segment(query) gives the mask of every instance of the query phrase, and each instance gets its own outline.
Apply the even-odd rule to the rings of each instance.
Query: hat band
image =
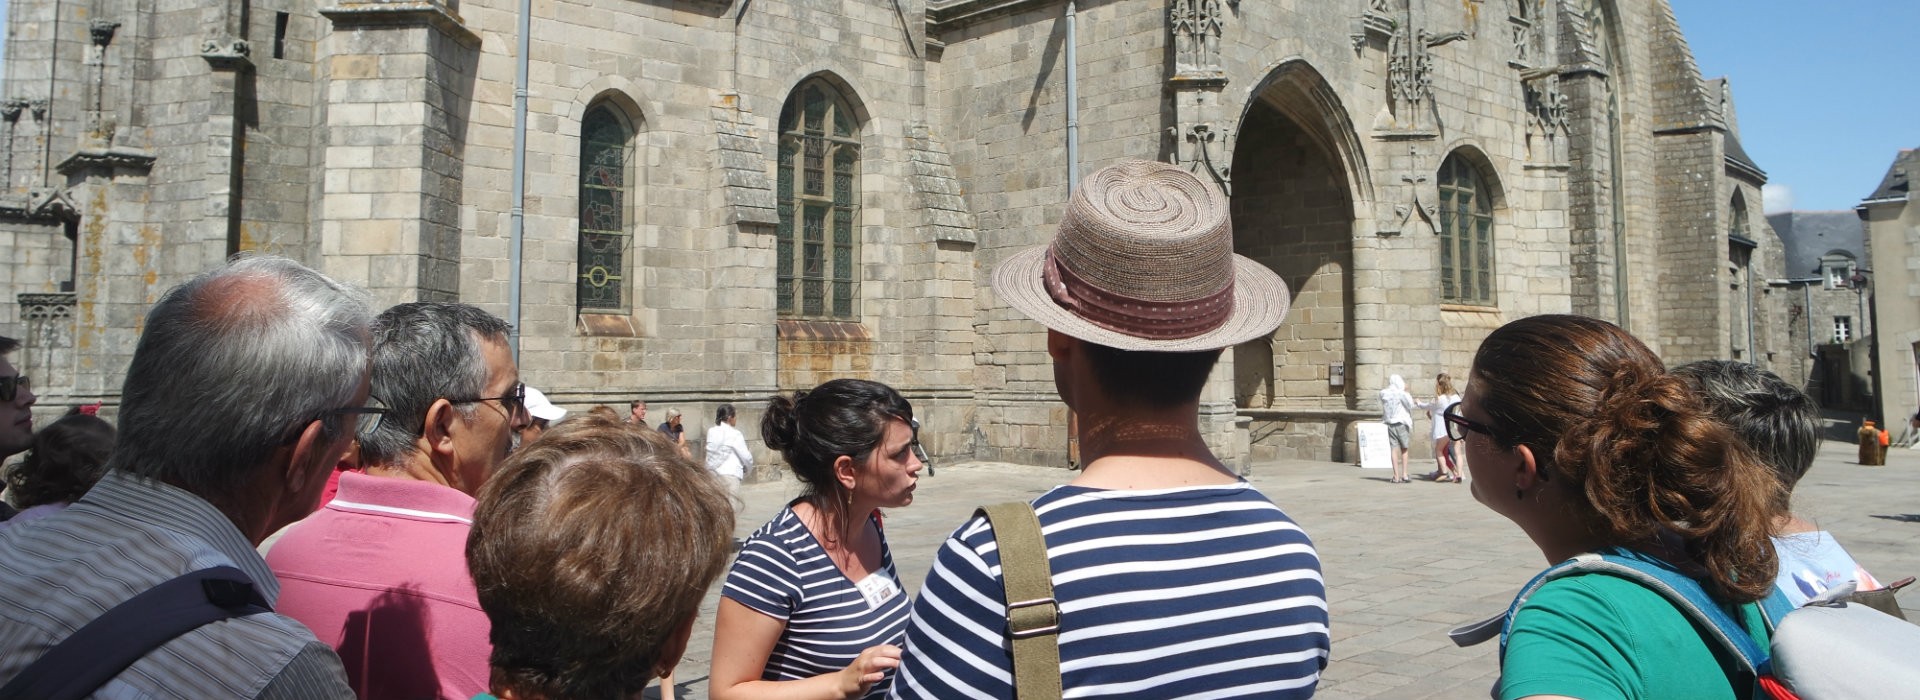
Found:
[[[1094,325],[1130,336],[1151,339],[1184,339],[1201,335],[1221,327],[1232,315],[1234,286],[1232,280],[1220,290],[1203,298],[1167,302],[1140,299],[1104,290],[1084,280],[1060,262],[1050,245],[1045,254],[1043,277],[1045,288],[1053,301]]]

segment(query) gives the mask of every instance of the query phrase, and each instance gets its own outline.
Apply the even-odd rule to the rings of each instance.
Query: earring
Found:
[[[853,491],[850,487],[846,493],[846,499],[848,507],[851,507],[853,500]]]

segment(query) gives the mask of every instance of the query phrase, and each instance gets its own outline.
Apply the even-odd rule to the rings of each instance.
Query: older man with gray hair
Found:
[[[336,498],[311,518],[292,528],[269,552],[268,562],[285,586],[281,611],[306,624],[341,653],[354,692],[361,698],[470,698],[489,690],[489,625],[468,572],[464,554],[477,492],[511,449],[513,433],[530,424],[525,391],[508,345],[508,324],[490,313],[462,303],[415,302],[389,308],[374,321],[372,394],[391,408],[386,420],[360,443],[363,473],[342,473]]]
[[[237,260],[168,291],[148,314],[123,385],[118,444],[105,477],[85,496],[58,514],[1,533],[0,600],[0,678],[11,678],[0,697],[339,698],[349,693],[338,657],[299,622],[271,611],[281,586],[254,549],[268,534],[313,512],[332,466],[350,449],[355,432],[377,424],[381,411],[369,405],[367,296],[288,259],[257,257]]]

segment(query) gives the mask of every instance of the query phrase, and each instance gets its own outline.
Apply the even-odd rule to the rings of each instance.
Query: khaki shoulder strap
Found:
[[[986,518],[993,529],[999,552],[1013,662],[1013,680],[1018,700],[1056,700],[1062,696],[1058,645],[1059,609],[1053,594],[1048,556],[1039,523],[1030,505],[1024,502],[1011,502],[978,508],[976,514]]]

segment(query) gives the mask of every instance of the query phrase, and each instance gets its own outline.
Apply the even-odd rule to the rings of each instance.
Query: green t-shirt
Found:
[[[1728,674],[1735,661],[1702,636],[1683,613],[1658,593],[1632,581],[1601,573],[1564,577],[1544,584],[1517,612],[1507,641],[1498,696],[1502,700],[1514,700],[1536,695],[1559,695],[1590,700],[1657,700],[1675,698],[1694,700],[1742,700],[1749,697],[1750,688],[1734,688]],[[1770,640],[1757,604],[1744,604],[1732,612],[1764,649]]]

